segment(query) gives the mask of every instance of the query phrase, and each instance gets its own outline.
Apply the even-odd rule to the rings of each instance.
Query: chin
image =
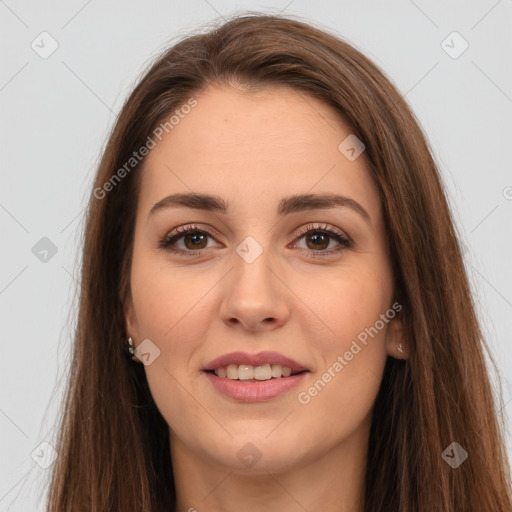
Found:
[[[230,471],[249,474],[285,472],[294,468],[308,454],[302,438],[302,443],[296,438],[297,434],[284,431],[280,433],[275,432],[269,435],[270,429],[262,430],[251,434],[245,433],[204,447],[208,452],[209,457],[217,464],[224,466]],[[212,453],[212,447],[218,450]]]

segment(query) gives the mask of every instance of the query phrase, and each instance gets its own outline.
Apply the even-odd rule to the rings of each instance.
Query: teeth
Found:
[[[278,365],[273,365],[267,364],[254,367],[255,366],[243,364],[239,365],[231,364],[226,367],[222,367],[215,370],[216,375],[222,378],[227,378],[233,380],[253,380],[264,381],[273,378],[289,377],[292,373],[291,368]]]
[[[227,366],[226,370],[226,374],[227,378],[232,379],[238,379],[238,366],[234,364],[231,364]]]
[[[241,380],[249,380],[254,378],[254,367],[250,365],[239,365],[238,370],[238,379]]]
[[[268,364],[262,366],[258,366],[254,368],[254,378],[257,380],[268,380],[272,377],[271,366]]]
[[[281,377],[282,373],[282,366],[280,365],[272,365],[271,370],[271,376],[275,378],[280,377]]]

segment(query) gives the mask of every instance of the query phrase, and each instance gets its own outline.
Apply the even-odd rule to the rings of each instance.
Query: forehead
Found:
[[[372,216],[378,216],[379,200],[376,188],[368,171],[363,155],[352,162],[339,151],[339,146],[351,133],[350,128],[336,111],[322,102],[304,93],[285,86],[278,86],[254,92],[228,87],[213,87],[194,97],[198,104],[182,117],[147,156],[144,165],[140,199],[147,209],[166,194],[178,191],[208,192],[229,198],[229,202],[241,209],[263,204],[272,199],[292,194],[337,192],[354,197],[358,202],[365,203]]]

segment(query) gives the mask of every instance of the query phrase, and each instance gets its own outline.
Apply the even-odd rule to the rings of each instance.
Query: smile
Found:
[[[258,402],[271,400],[294,388],[305,376],[310,371],[299,363],[278,353],[272,352],[263,352],[256,354],[250,354],[242,352],[235,352],[220,357],[210,362],[202,371],[213,385],[215,390],[225,396],[240,402]]]

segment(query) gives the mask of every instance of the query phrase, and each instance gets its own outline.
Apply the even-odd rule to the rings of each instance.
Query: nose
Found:
[[[265,250],[256,260],[249,263],[235,253],[234,258],[234,267],[223,284],[223,300],[221,308],[221,316],[224,323],[231,327],[235,327],[252,332],[273,330],[284,325],[290,316],[289,305],[290,293],[286,286],[286,280],[280,274],[272,255]]]

